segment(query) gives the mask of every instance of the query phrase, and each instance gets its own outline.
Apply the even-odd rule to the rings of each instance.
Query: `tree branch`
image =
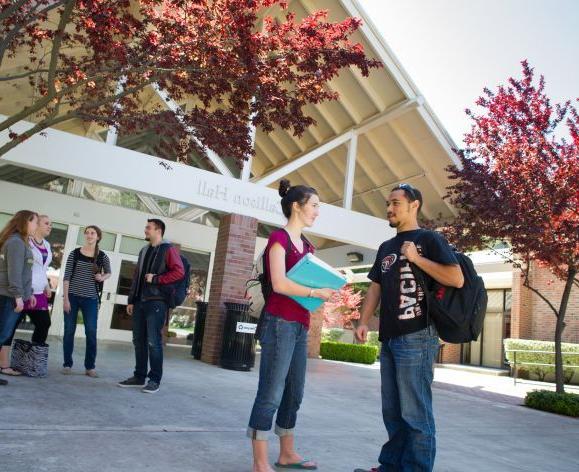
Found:
[[[524,286],[533,292],[543,300],[551,309],[554,313],[556,317],[560,316],[558,311],[550,301],[537,289],[531,286],[528,282],[528,277],[529,276],[525,277],[525,281],[523,282],[523,286]]]
[[[66,5],[61,15],[55,36],[52,42],[52,49],[47,82],[49,91],[49,96],[56,94],[55,80],[58,61],[60,50],[65,32],[65,28],[69,21],[72,14],[72,11],[75,5],[75,0],[68,0]]]
[[[14,26],[7,36],[0,41],[0,65],[1,67],[5,54],[13,40],[24,27],[36,21],[41,17],[64,4],[66,0],[60,0],[47,6],[42,10],[35,12],[36,6],[26,14],[26,21],[22,21]],[[12,7],[4,11],[0,16],[0,23],[16,12],[14,11],[7,14],[8,10],[12,9],[16,5],[18,5],[16,9],[20,8],[28,0],[24,0],[19,2]]]

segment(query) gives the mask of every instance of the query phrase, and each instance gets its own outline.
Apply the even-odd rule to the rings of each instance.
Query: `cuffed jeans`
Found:
[[[160,383],[162,377],[163,363],[163,352],[162,333],[167,315],[168,306],[164,301],[156,300],[135,303],[133,313],[133,342],[135,350],[136,365],[135,367],[134,376],[140,380],[144,380],[148,376],[150,380],[155,382]],[[147,375],[148,363],[150,364],[150,370]]]
[[[275,433],[279,436],[292,435],[303,396],[305,381],[307,354],[307,330],[301,323],[288,321],[264,312],[264,320],[260,338],[261,354],[258,390],[251,414],[247,434],[251,439],[266,440],[272,427],[273,417],[277,410]]]
[[[436,450],[435,437],[435,426],[432,405],[432,385],[434,364],[439,348],[436,330],[433,325],[417,332],[389,339],[383,342],[380,358],[381,364],[381,388],[383,418],[389,438],[382,448],[379,458],[379,472],[430,472],[433,468]]]
[[[14,311],[15,305],[15,298],[0,295],[0,348],[7,340],[11,339],[12,334],[16,327],[20,318],[21,314]]]
[[[97,332],[98,302],[97,298],[84,297],[70,294],[69,299],[71,308],[69,313],[64,312],[64,327],[63,348],[64,360],[63,367],[73,367],[73,357],[74,341],[77,325],[78,311],[82,311],[86,340],[85,359],[84,363],[85,369],[90,370],[94,369],[97,352]]]

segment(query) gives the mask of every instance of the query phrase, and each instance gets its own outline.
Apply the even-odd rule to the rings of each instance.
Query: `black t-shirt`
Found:
[[[453,251],[445,239],[439,234],[432,231],[418,229],[399,233],[393,238],[381,244],[373,267],[368,275],[369,279],[381,285],[381,300],[379,337],[380,341],[394,337],[415,332],[425,328],[427,324],[426,317],[426,302],[422,289],[416,281],[409,262],[400,252],[402,244],[406,241],[414,242],[420,255],[435,262],[449,265],[458,263]],[[426,282],[429,289],[433,286],[434,280],[424,273]]]

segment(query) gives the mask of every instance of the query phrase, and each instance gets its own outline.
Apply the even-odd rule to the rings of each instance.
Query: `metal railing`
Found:
[[[517,365],[543,366],[544,367],[555,367],[555,364],[550,364],[537,362],[521,361],[517,362],[517,353],[520,352],[530,354],[548,354],[555,355],[554,351],[525,350],[525,349],[508,349],[510,350],[505,350],[505,354],[512,352],[514,354],[513,361],[506,360],[511,369],[511,374],[514,380],[514,384],[517,385]],[[579,369],[579,365],[563,364],[563,369]],[[579,356],[579,352],[561,352],[562,356]]]

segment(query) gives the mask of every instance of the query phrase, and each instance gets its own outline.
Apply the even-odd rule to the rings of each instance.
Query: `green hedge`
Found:
[[[519,371],[519,376],[524,377],[526,373],[534,374],[539,380],[544,381],[547,376],[552,377],[555,372],[554,361],[555,363],[555,354],[550,354],[517,352],[517,367]],[[554,342],[516,339],[505,339],[504,342],[505,351],[514,349],[518,350],[541,351],[554,351]],[[562,343],[562,352],[577,353],[578,355],[567,355],[563,354],[563,362],[564,366],[578,366],[579,364],[579,344]],[[579,369],[570,367],[564,368],[565,383],[570,383],[575,372]],[[514,352],[505,352],[507,359],[511,365],[514,363]],[[552,366],[541,366],[526,364],[524,363],[554,364]]]
[[[575,417],[579,417],[579,394],[565,393],[561,394],[550,391],[541,390],[537,391],[529,392],[526,397],[524,402],[526,406],[536,409],[560,414]]]
[[[357,344],[351,344],[335,342],[321,342],[320,355],[324,359],[334,360],[367,364],[372,364],[376,361],[377,353],[377,348],[373,346]]]

